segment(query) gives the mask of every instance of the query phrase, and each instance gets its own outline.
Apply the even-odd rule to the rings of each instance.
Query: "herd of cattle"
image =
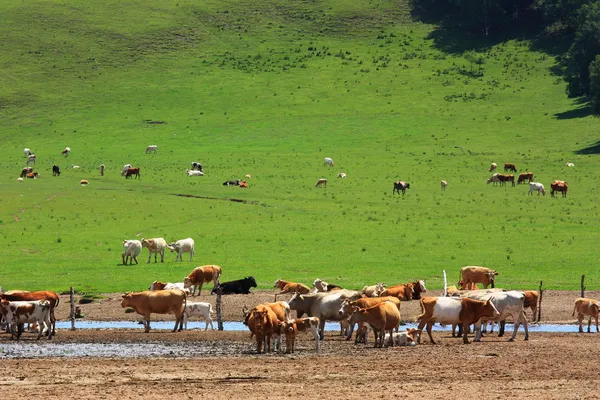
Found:
[[[368,334],[373,331],[375,347],[420,344],[422,330],[426,329],[430,343],[435,344],[431,327],[436,323],[452,326],[453,338],[457,327],[464,343],[469,343],[468,334],[473,325],[476,341],[480,341],[488,323],[499,323],[499,336],[504,335],[504,322],[509,318],[515,323],[510,341],[515,340],[520,323],[524,326],[526,341],[529,336],[526,309],[531,308],[535,319],[539,296],[537,291],[520,291],[495,288],[496,271],[482,267],[469,266],[461,269],[458,286],[445,287],[443,296],[425,297],[427,290],[423,280],[386,287],[383,283],[365,287],[361,290],[349,290],[316,278],[312,288],[300,283],[277,279],[273,285],[278,289],[273,302],[260,304],[250,309],[244,306],[242,310],[244,323],[256,339],[257,352],[282,351],[282,338],[285,338],[286,352],[294,352],[297,332],[311,332],[315,341],[315,351],[319,351],[326,321],[340,322],[341,332],[349,341],[356,329],[355,343],[367,343]],[[174,283],[154,281],[147,291],[122,294],[121,306],[133,308],[143,319],[145,332],[150,332],[150,314],[175,314],[174,332],[186,329],[189,317],[200,317],[206,320],[205,330],[212,325],[212,305],[207,302],[191,302],[190,298],[200,293],[204,283],[213,282],[212,294],[249,294],[251,288],[257,286],[253,277],[221,283],[222,267],[214,265],[196,267],[182,282]],[[59,303],[59,295],[50,291],[12,291],[0,293],[0,316],[12,338],[19,339],[26,323],[38,325],[38,339],[44,334],[49,340],[55,333],[55,310]],[[595,318],[597,333],[600,308],[597,300],[580,298],[575,301],[573,316],[577,315],[579,332],[583,332],[583,320],[588,317],[588,333],[591,329],[591,319]],[[400,331],[402,301],[420,300],[421,313],[416,319],[419,323],[417,328]],[[291,294],[289,301],[277,301],[277,296]],[[291,317],[291,310],[296,311],[296,318]]]
[[[526,172],[518,174],[517,185],[527,181],[529,184],[529,190],[528,195],[533,195],[533,192],[538,192],[538,196],[541,194],[545,196],[546,192],[543,184],[538,182],[534,182],[534,176],[533,172]],[[501,186],[506,186],[506,182],[510,182],[515,187],[515,178],[513,174],[507,174],[495,173],[487,180],[487,184],[492,183],[494,186],[498,184]],[[561,192],[563,197],[567,197],[568,185],[567,181],[555,180],[551,184],[551,195],[553,198],[556,192]],[[506,163],[504,165],[504,172],[512,172],[517,173],[517,169],[515,165],[516,164]],[[497,169],[497,163],[492,163],[488,171],[491,172]],[[574,167],[574,163],[567,163],[567,166]]]

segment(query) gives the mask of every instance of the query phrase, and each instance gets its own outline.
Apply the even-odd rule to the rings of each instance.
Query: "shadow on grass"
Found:
[[[575,154],[584,155],[600,154],[600,141],[599,141],[594,144],[585,148],[575,151]]]
[[[564,120],[568,119],[581,118],[587,117],[593,114],[592,108],[588,106],[582,107],[563,112],[554,114],[554,117],[559,120]]]

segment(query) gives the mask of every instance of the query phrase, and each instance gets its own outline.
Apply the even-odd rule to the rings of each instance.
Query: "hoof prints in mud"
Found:
[[[215,342],[211,343],[204,342],[175,344],[153,343],[57,343],[40,342],[30,343],[5,343],[0,345],[0,359],[5,358],[69,357],[93,357],[114,358],[163,357],[229,356],[238,355],[248,352],[249,345],[245,343],[219,343]]]

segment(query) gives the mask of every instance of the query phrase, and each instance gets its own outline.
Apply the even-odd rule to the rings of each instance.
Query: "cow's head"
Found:
[[[315,279],[315,280],[313,283],[313,287],[317,289],[317,291],[321,292],[325,292],[327,291],[328,283],[324,281],[321,279]]]
[[[254,321],[254,325],[257,331],[263,331],[265,327],[266,323],[266,319],[268,312],[265,310],[260,311],[258,310],[254,310],[250,313]]]
[[[288,302],[289,305],[291,309],[295,309],[295,308],[298,304],[300,302],[304,300],[304,296],[297,292],[295,292],[292,296]]]
[[[277,287],[275,288],[279,287],[281,280],[279,279],[277,279],[274,283],[273,287]]]
[[[495,306],[493,302],[496,299],[492,296],[487,300],[482,308],[482,312],[481,317],[494,318],[498,316],[500,314]]]
[[[252,287],[256,288],[257,286],[257,284],[254,277],[252,276],[245,278],[250,284],[250,287]]]
[[[127,307],[131,305],[131,301],[133,297],[131,292],[129,292],[122,295],[122,300],[121,304],[123,308]]]
[[[190,288],[192,285],[190,278],[186,277],[185,277],[183,281],[184,285],[184,288]]]
[[[178,245],[177,243],[169,243],[171,244],[167,244],[167,247],[171,252],[178,251],[179,246]]]
[[[351,302],[349,299],[344,299],[339,310],[338,309],[338,313],[340,316],[347,315],[353,312],[353,310]]]

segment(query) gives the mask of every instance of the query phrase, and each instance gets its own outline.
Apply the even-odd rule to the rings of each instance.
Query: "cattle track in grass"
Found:
[[[229,201],[241,203],[254,205],[258,205],[266,207],[266,204],[258,202],[259,201],[251,201],[243,199],[233,198],[222,198],[205,196],[201,196],[189,194],[173,194],[174,196],[183,197],[202,199],[210,200],[214,200]]]

